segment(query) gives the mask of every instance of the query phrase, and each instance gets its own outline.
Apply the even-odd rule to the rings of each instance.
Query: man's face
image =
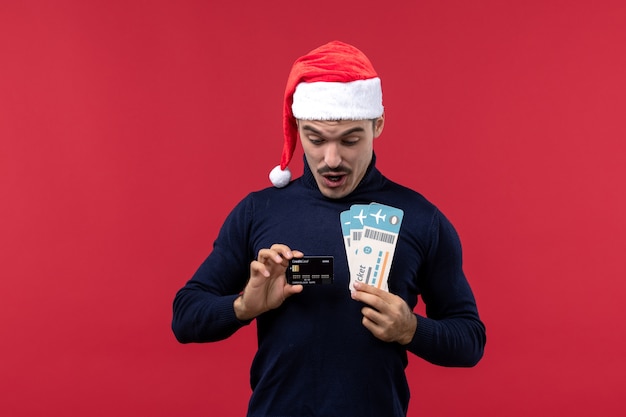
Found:
[[[329,198],[341,198],[351,193],[361,181],[371,161],[373,153],[373,139],[379,136],[382,132],[384,124],[384,116],[375,121],[369,120],[314,121],[304,120],[298,120],[298,130],[306,159],[319,188],[323,195]]]

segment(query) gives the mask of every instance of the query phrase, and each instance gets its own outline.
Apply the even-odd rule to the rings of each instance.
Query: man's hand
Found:
[[[250,320],[265,312],[280,306],[286,298],[303,290],[303,285],[289,285],[286,280],[285,272],[290,259],[303,257],[303,253],[299,251],[293,251],[285,245],[275,244],[269,249],[261,249],[258,254],[257,260],[250,262],[250,278],[241,296],[236,299],[234,303],[235,314],[238,319],[243,321]]]
[[[397,342],[403,345],[410,343],[415,333],[417,326],[417,319],[404,300],[398,296],[379,289],[373,286],[358,282],[354,282],[355,289],[352,293],[352,298],[367,305],[361,309],[363,315],[362,324],[376,337],[381,340],[388,342]]]

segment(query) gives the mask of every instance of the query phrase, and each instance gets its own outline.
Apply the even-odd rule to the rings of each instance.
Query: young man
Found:
[[[285,140],[281,163],[269,176],[275,186],[250,194],[237,205],[225,221],[210,255],[174,299],[173,331],[181,343],[223,340],[256,318],[259,345],[251,370],[252,395],[249,405],[248,416],[406,416],[410,391],[405,376],[408,351],[430,362],[445,366],[474,366],[482,356],[486,338],[471,289],[463,273],[460,242],[452,225],[437,208],[416,192],[386,179],[377,169],[373,141],[384,129],[384,113],[380,80],[364,53],[342,42],[331,42],[298,59],[291,70],[285,94],[284,121]],[[333,282],[311,285],[289,285],[286,275],[291,262],[307,255],[334,257]],[[287,168],[299,137],[305,155],[304,174],[292,182]],[[412,313],[420,293],[426,305],[427,317]]]

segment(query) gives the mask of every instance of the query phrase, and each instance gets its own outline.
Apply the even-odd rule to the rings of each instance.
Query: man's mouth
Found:
[[[322,178],[323,185],[328,188],[337,188],[342,187],[346,183],[347,179],[352,172],[349,168],[343,167],[336,167],[333,169],[327,166],[325,166],[317,170],[318,175]]]
[[[333,182],[338,182],[342,179],[345,174],[338,174],[334,175],[325,175],[324,177],[330,181]]]
[[[329,172],[322,175],[324,182],[325,186],[330,188],[334,188],[342,186],[345,182],[347,177],[347,173],[341,173]]]

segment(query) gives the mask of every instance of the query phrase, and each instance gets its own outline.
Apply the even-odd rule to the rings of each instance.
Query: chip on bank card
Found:
[[[350,280],[349,289],[354,290],[353,285],[355,281],[363,282],[381,289],[388,291],[388,279],[404,213],[401,209],[377,203],[372,203],[368,205],[353,205],[350,210],[341,214],[342,229],[350,273]]]
[[[292,285],[299,285],[332,284],[334,277],[334,256],[305,256],[301,258],[293,258],[289,261],[289,265],[286,271],[287,282]]]

